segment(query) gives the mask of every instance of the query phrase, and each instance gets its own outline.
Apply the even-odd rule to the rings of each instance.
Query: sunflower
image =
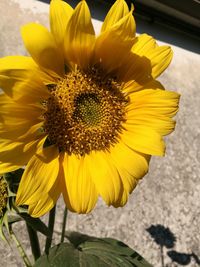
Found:
[[[133,15],[133,7],[129,10],[125,0],[117,0],[109,11],[102,25],[100,34],[96,36],[92,25],[90,12],[86,2],[82,0],[74,9],[64,1],[58,0],[52,0],[50,4],[50,32],[40,24],[32,23],[23,26],[21,31],[24,44],[30,56],[8,56],[0,59],[0,86],[4,92],[0,96],[1,109],[0,114],[0,174],[16,170],[20,167],[26,165],[18,190],[16,200],[17,205],[28,205],[30,214],[34,217],[38,217],[49,211],[55,204],[61,193],[69,210],[79,213],[88,213],[93,209],[99,196],[109,205],[116,207],[123,206],[138,182],[147,172],[151,155],[164,155],[165,149],[163,137],[174,130],[175,123],[172,117],[177,113],[179,98],[177,93],[165,90],[161,84],[155,80],[168,66],[172,58],[172,49],[168,46],[158,46],[153,38],[145,34],[136,37],[135,33],[136,29]]]

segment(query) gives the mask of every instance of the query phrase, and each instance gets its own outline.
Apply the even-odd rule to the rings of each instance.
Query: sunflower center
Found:
[[[44,129],[48,136],[49,143],[58,145],[60,151],[64,151],[71,155],[73,153],[81,156],[89,153],[93,150],[107,150],[119,140],[119,136],[122,130],[122,124],[125,120],[125,107],[128,101],[121,91],[121,84],[117,83],[113,77],[105,77],[99,68],[92,68],[87,71],[82,71],[78,69],[72,72],[67,73],[63,79],[60,79],[56,85],[48,87],[51,93],[51,95],[45,104],[47,110],[44,115]]]
[[[100,123],[103,118],[102,110],[101,105],[99,100],[95,94],[80,94],[75,101],[75,108],[76,106],[74,113],[74,119],[78,120],[80,123],[82,122],[87,126],[89,127],[96,126]]]

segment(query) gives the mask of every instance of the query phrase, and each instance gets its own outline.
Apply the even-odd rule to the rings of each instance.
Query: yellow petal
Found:
[[[143,110],[141,109],[137,110],[134,110],[128,113],[127,118],[126,124],[129,124],[133,126],[136,125],[144,125],[151,128],[163,136],[170,134],[174,129],[176,124],[174,120],[165,116],[160,115],[155,112],[149,112],[148,108]]]
[[[51,31],[58,46],[61,50],[63,49],[63,45],[64,37],[66,30],[66,28],[68,21],[72,14],[73,10],[73,9],[70,5],[63,1],[59,0],[52,0],[50,3],[50,23]]]
[[[123,206],[126,204],[129,195],[137,185],[139,179],[140,179],[147,173],[148,169],[148,165],[150,158],[150,156],[143,154],[142,154],[131,149],[121,142],[120,142],[110,149],[110,154],[113,161],[113,163],[116,167],[121,178],[123,185],[124,189],[123,193],[119,199],[114,205],[116,207]]]
[[[137,152],[131,149],[127,146],[121,142],[119,142],[113,147],[111,149],[110,153],[113,160],[113,163],[116,167],[121,178],[123,185],[124,189],[122,194],[119,198],[117,202],[112,205],[115,207],[120,207],[124,206],[127,202],[130,193],[134,190],[137,185],[138,181],[148,172],[148,167],[150,159],[150,156],[148,155]]]
[[[140,56],[143,56],[149,59],[151,63],[152,71],[152,77],[155,78],[159,76],[168,66],[170,63],[172,59],[173,53],[170,47],[168,46],[158,46],[155,41],[152,37],[145,34],[143,34],[138,37],[137,37],[135,42],[132,48],[132,52]]]
[[[30,23],[22,27],[21,32],[24,43],[26,48],[34,60],[42,69],[47,70],[55,76],[60,75],[62,76],[64,72],[64,65],[63,60],[60,54],[54,39],[52,35],[48,31],[45,27],[39,24],[34,23]]]
[[[31,129],[32,126],[37,124],[41,124],[41,118],[37,117],[37,116],[41,114],[41,110],[40,109],[36,117],[33,117],[37,114],[33,114],[32,120],[30,117],[26,117],[26,113],[28,114],[30,110],[27,110],[27,106],[22,113],[22,115],[20,111],[19,117],[15,116],[14,118],[13,115],[18,109],[18,107],[21,111],[21,105],[12,101],[12,99],[4,94],[1,94],[0,97],[1,110],[0,111],[0,137],[3,139],[11,139],[15,141],[21,136]],[[11,111],[10,109],[11,106]]]
[[[45,133],[44,133],[42,129],[41,129],[43,125],[43,122],[40,122],[36,124],[31,126],[26,132],[18,137],[18,139],[19,141],[28,142],[31,140],[35,140],[41,137],[41,136],[45,136],[47,134]]]
[[[90,153],[86,159],[88,164],[92,179],[96,187],[97,191],[106,203],[108,205],[112,205],[116,203],[121,196],[123,192],[123,185],[120,178],[117,168],[114,165],[111,158],[110,154],[106,152],[104,152],[94,151]]]
[[[13,171],[19,168],[24,166],[41,146],[42,146],[45,140],[45,136],[40,138],[42,139],[34,140],[28,143],[16,142],[9,140],[1,140],[0,145],[0,173],[2,174],[4,173]]]
[[[92,174],[90,173],[88,165],[85,157],[78,158],[74,155],[70,155],[65,154],[63,161],[64,177],[64,181],[63,194],[67,208],[78,213],[87,213],[91,211],[94,207],[96,203],[98,195],[94,184],[91,178]]]
[[[159,82],[153,79],[151,78],[153,77],[147,77],[144,73],[144,78],[143,82],[141,78],[140,82],[139,80],[130,80],[129,82],[125,82],[123,85],[122,89],[126,94],[131,95],[136,92],[139,91],[141,91],[148,88],[155,89],[165,90],[164,86]],[[141,76],[137,76],[142,78],[142,73]]]
[[[56,180],[56,181],[48,193],[43,194],[43,193],[38,195],[38,199],[35,203],[30,205],[28,209],[29,214],[33,217],[40,217],[42,216],[49,211],[54,207],[61,193],[61,191],[58,180]]]
[[[129,96],[131,105],[129,105],[128,110],[143,110],[148,110],[148,113],[153,113],[158,115],[162,115],[166,116],[170,118],[174,116],[177,113],[180,95],[179,94],[175,92],[157,89],[146,89],[130,94]]]
[[[59,162],[58,157],[59,153],[56,147],[51,146],[43,149],[31,158],[25,169],[25,171],[21,179],[17,194],[16,201],[17,205],[25,204],[29,205],[33,204],[38,201],[39,196],[42,194],[46,194],[50,191],[56,180],[58,176],[59,168]]]
[[[159,47],[153,52],[149,55],[149,58],[151,62],[152,68],[152,77],[155,78],[156,78],[161,75],[164,70],[168,67],[171,62],[173,56],[173,52],[170,46],[162,46],[160,47]]]
[[[0,59],[0,85],[4,92],[6,94],[14,100],[19,102],[23,104],[38,102],[42,99],[46,98],[50,95],[46,87],[41,80],[39,72],[36,69],[36,65],[30,57],[16,56],[9,56]]]
[[[125,16],[121,19],[112,27],[108,30],[100,34],[97,39],[95,45],[95,62],[101,62],[103,68],[107,70],[107,72],[111,72],[113,70],[118,68],[121,64],[123,60],[129,52],[132,46],[134,41],[135,31],[135,22],[131,11]]]
[[[39,138],[44,135],[44,131],[42,130],[43,124],[43,119],[41,115],[44,111],[40,105],[21,105],[21,103],[17,103],[12,101],[12,99],[4,94],[1,94],[0,97],[1,110],[0,111],[0,137],[3,139],[9,139],[14,141],[30,141]],[[12,115],[15,114],[15,116]]]
[[[30,121],[26,120],[22,120],[18,119],[15,123],[13,122],[10,124],[0,123],[0,138],[5,139],[13,140],[14,141],[18,141],[23,140],[20,138],[25,136],[25,135],[29,136],[29,134],[28,133],[32,131],[32,127],[38,127],[38,129],[36,131],[38,135],[36,136],[40,137],[45,135],[44,131],[43,130],[43,124],[42,122],[38,122],[38,120],[32,120]]]
[[[178,110],[179,98],[180,97],[177,93],[163,90],[157,89],[156,90],[156,85],[160,86],[160,84],[155,82],[156,83],[150,83],[146,85],[146,87],[150,86],[155,87],[155,89],[148,89],[142,90],[138,92],[128,94],[130,98],[130,103],[127,108],[126,117],[126,124],[131,126],[138,125],[143,125],[151,128],[160,134],[164,136],[170,133],[174,130],[175,125],[175,121],[171,120]]]
[[[150,155],[154,155],[163,156],[165,152],[165,145],[161,135],[151,128],[143,125],[131,125],[125,124],[124,126],[126,130],[125,129],[121,135],[121,138],[122,142],[132,149],[139,152]]]
[[[147,83],[151,80],[152,80],[151,73],[152,69],[150,60],[146,58],[145,58],[131,52],[122,60],[121,65],[117,71],[117,76],[118,80],[124,83],[123,90],[127,92],[133,92],[139,90]]]
[[[14,103],[11,102],[3,103],[3,100],[1,103],[1,99],[5,98],[3,94],[2,97],[0,96],[1,109],[0,110],[0,122],[2,122],[6,124],[7,125],[14,125],[20,121],[28,122],[26,121],[30,120],[28,121],[35,121],[37,118],[39,123],[39,117],[44,113],[44,109],[41,104],[23,105],[19,104],[21,103],[13,102]],[[13,115],[14,113],[14,117]]]
[[[71,61],[77,64],[83,68],[87,68],[91,60],[91,56],[92,56],[95,39],[95,34],[93,26],[91,21],[91,17],[89,9],[87,5],[86,1],[81,1],[76,7],[67,25],[67,27],[64,42],[65,57],[67,61]]]
[[[21,136],[22,136],[27,133],[32,126],[34,123],[34,125],[38,123],[37,121],[33,122],[35,121],[28,122],[30,121],[23,121],[23,122],[12,125],[0,124],[0,138],[5,139],[9,139],[15,141],[20,141],[17,139]],[[41,122],[40,123],[41,125]]]
[[[0,138],[5,139],[13,140],[13,142],[17,141],[22,142],[29,142],[33,140],[37,140],[39,138],[43,136],[45,136],[45,134],[42,128],[43,126],[43,122],[36,122],[33,121],[29,122],[21,124],[15,124],[13,128],[13,125],[0,125]]]
[[[114,208],[122,207],[127,203],[129,195],[127,191],[124,189],[121,195],[120,195],[118,200],[116,201],[118,202],[113,203],[112,206],[116,207]]]
[[[147,155],[137,152],[132,149],[131,149],[123,143],[119,141],[116,145],[111,148],[110,153],[115,165],[119,172],[125,188],[130,194],[135,186],[135,184],[136,180],[140,179],[146,174],[148,170],[148,166],[150,158],[149,155]],[[128,179],[123,178],[128,176],[129,173],[129,175]]]
[[[32,74],[33,72],[36,73],[36,74],[44,84],[50,84],[55,83],[55,72],[53,76],[50,75],[53,73],[48,72],[48,73],[43,71],[36,63],[31,57],[23,56],[8,56],[0,59],[1,63],[1,68],[3,71],[6,70],[9,72],[9,69],[14,70],[23,70]],[[57,79],[57,74],[56,77]]]
[[[101,32],[103,32],[110,29],[110,28],[122,18],[129,13],[129,10],[127,5],[125,1],[123,0],[117,0],[112,6],[109,11],[102,25]]]
[[[26,70],[30,72],[31,72],[36,69],[36,65],[35,63],[31,57],[23,56],[5,56],[7,57],[0,58],[0,73],[5,71],[9,72],[9,69],[14,70],[12,69]]]
[[[132,51],[138,55],[143,56],[149,53],[149,51],[153,50],[154,49],[159,46],[156,44],[156,40],[152,37],[146,34],[142,34],[137,37],[136,36],[135,42],[132,48]]]

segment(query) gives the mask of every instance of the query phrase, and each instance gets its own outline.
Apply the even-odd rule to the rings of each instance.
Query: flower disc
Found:
[[[119,138],[119,134],[122,129],[122,124],[125,120],[125,107],[128,102],[128,98],[125,97],[121,91],[121,85],[112,77],[103,76],[103,72],[95,66],[91,69],[84,72],[78,69],[74,71],[67,73],[63,79],[60,79],[57,85],[49,86],[49,88],[51,95],[45,104],[47,106],[47,110],[44,116],[45,121],[44,125],[44,129],[48,136],[50,143],[58,146],[60,151],[64,151],[71,155],[73,153],[81,156],[94,150],[109,150],[110,146],[115,144]]]

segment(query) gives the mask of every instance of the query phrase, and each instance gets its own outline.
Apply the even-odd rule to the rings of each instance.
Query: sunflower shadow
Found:
[[[190,253],[192,254],[186,253],[181,253],[171,249],[175,246],[176,241],[176,237],[175,236],[168,227],[164,227],[164,226],[159,224],[157,225],[152,225],[148,228],[146,230],[150,235],[154,241],[160,248],[161,262],[161,266],[163,267],[167,267],[164,262],[164,248],[169,250],[170,251],[167,251],[168,258],[169,256],[172,261],[172,262],[177,263],[183,266],[190,264],[192,259],[199,265],[200,265],[200,260],[195,253]]]

